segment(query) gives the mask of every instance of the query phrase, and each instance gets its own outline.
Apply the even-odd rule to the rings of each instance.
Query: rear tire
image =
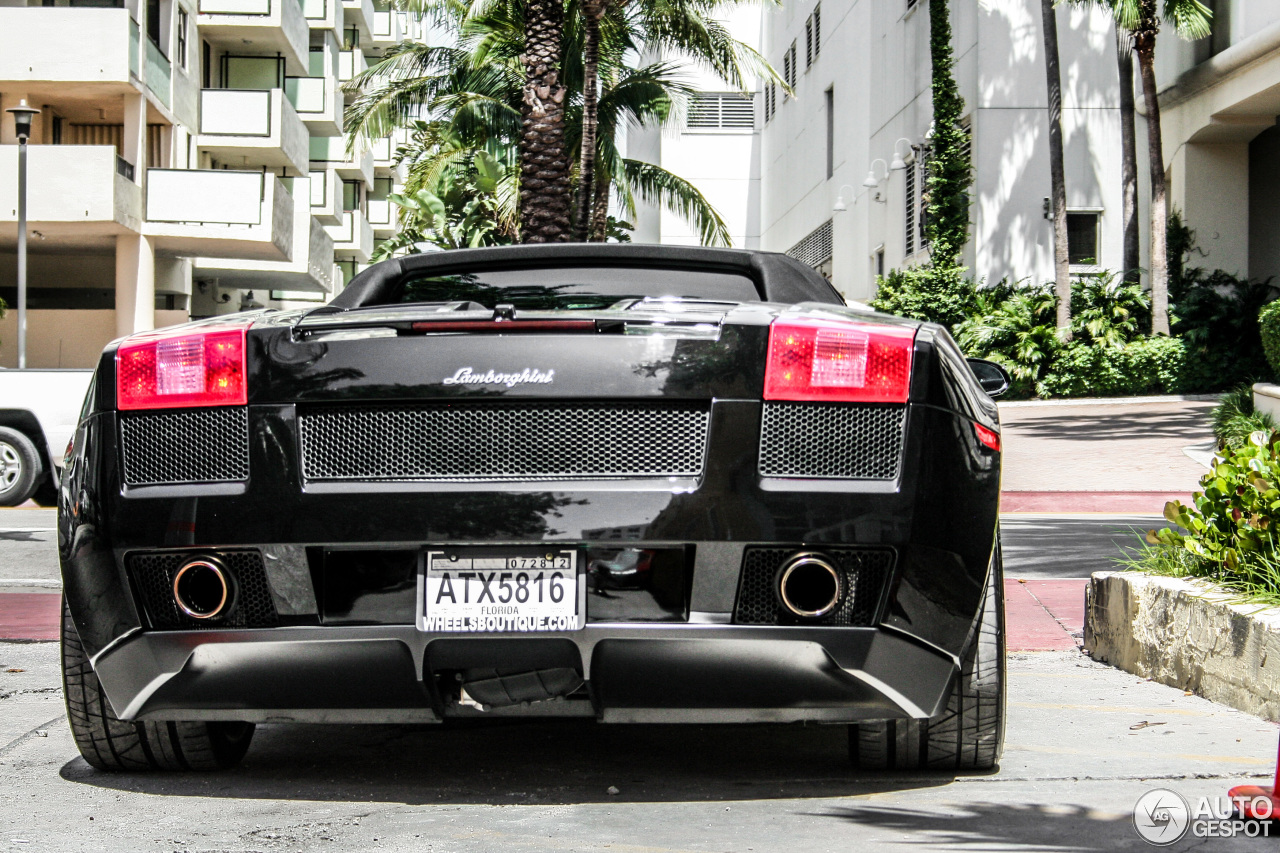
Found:
[[[43,472],[43,463],[35,446],[25,434],[8,427],[0,427],[0,506],[16,506],[25,502],[34,494],[40,483]]]
[[[86,655],[64,597],[62,612],[62,659],[64,692],[69,724],[80,753],[89,764],[100,770],[115,771],[186,770],[206,771],[230,768],[240,762],[249,747],[255,728],[254,724],[235,722],[151,721],[125,722],[116,716]]]
[[[887,770],[904,769],[986,770],[996,766],[1002,753],[1005,723],[1005,637],[1002,558],[997,544],[984,595],[978,633],[962,661],[962,668],[944,710],[928,720],[901,719],[849,725],[849,748],[851,763],[862,769]]]

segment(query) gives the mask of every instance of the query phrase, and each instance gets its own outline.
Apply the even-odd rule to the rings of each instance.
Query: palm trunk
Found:
[[[598,125],[598,84],[600,29],[600,21],[603,11],[603,3],[599,0],[583,0],[582,11],[584,65],[583,70],[583,105],[578,187],[574,213],[574,240],[581,242],[589,238],[595,196],[594,189],[597,129]]]
[[[1061,117],[1062,94],[1056,18],[1053,0],[1041,0],[1048,96],[1049,146],[1054,245],[1055,290],[1058,298],[1056,324],[1059,338],[1065,342],[1071,340],[1071,288],[1067,222],[1065,177]]]
[[[1167,192],[1159,108],[1154,67],[1155,29],[1135,32],[1134,42],[1143,86],[1144,103],[1146,108],[1148,147],[1151,190],[1151,243],[1150,276],[1152,308],[1152,334],[1169,335],[1167,263]]]
[[[1117,25],[1117,60],[1120,96],[1119,103],[1122,155],[1122,180],[1123,274],[1127,282],[1136,283],[1140,280],[1140,237],[1137,200],[1138,184],[1134,97],[1133,92],[1133,63],[1128,34]]]
[[[594,195],[592,203],[590,235],[590,242],[607,242],[608,212],[610,189],[610,181],[605,179],[595,181]]]
[[[570,237],[570,181],[568,156],[565,144],[565,88],[559,79],[563,25],[563,6],[561,0],[529,0],[525,5],[525,51],[521,58],[525,73],[522,107],[522,134],[520,150],[520,193],[521,243],[564,242]]]

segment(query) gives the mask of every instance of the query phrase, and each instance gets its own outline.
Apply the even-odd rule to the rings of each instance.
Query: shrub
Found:
[[[1240,447],[1223,447],[1212,471],[1200,479],[1201,490],[1194,493],[1191,507],[1174,500],[1166,505],[1165,517],[1183,531],[1168,528],[1147,533],[1148,543],[1189,552],[1194,559],[1190,567],[1192,575],[1209,577],[1231,588],[1251,594],[1280,595],[1280,565],[1277,561],[1275,525],[1280,511],[1280,434],[1256,430]]]
[[[1269,433],[1275,429],[1274,421],[1268,413],[1255,411],[1251,386],[1245,383],[1225,393],[1211,412],[1211,420],[1215,437],[1229,447],[1234,448],[1241,447],[1252,433],[1260,430]]]
[[[869,304],[878,311],[936,323],[951,328],[967,317],[973,304],[975,287],[972,281],[965,277],[965,267],[934,268],[930,265],[902,270],[893,270],[886,276],[878,277],[876,297]]]
[[[1072,284],[1071,321],[1073,340],[1089,340],[1103,346],[1120,346],[1139,337],[1150,324],[1150,296],[1138,284],[1125,282],[1116,273],[1107,271],[1079,276]]]
[[[1280,377],[1280,301],[1272,301],[1263,307],[1258,315],[1258,322],[1261,342],[1266,360],[1270,367],[1273,375]]]
[[[1136,339],[1119,347],[1108,347],[1086,342],[1074,341],[1063,348],[1036,388],[1039,395],[1073,397],[1095,394],[1105,396],[1130,396],[1161,393],[1184,393],[1186,356],[1185,348],[1181,340],[1160,336]]]
[[[958,343],[967,355],[996,361],[1008,370],[1013,381],[1010,391],[1010,397],[1023,397],[1033,395],[1038,380],[1054,358],[1061,345],[1054,326],[1055,296],[1050,288],[1010,286],[1003,281],[995,286],[977,289],[973,297],[974,310],[969,318],[956,325],[953,331]]]

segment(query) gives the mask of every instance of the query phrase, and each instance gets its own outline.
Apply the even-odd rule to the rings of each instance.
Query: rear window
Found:
[[[745,276],[722,272],[626,267],[574,267],[503,270],[408,277],[401,286],[398,303],[471,301],[489,308],[506,303],[525,310],[598,310],[625,299],[675,297],[714,301],[742,302],[759,301],[760,297],[753,281]]]

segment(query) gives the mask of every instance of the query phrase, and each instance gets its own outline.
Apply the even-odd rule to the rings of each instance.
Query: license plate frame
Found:
[[[587,588],[582,551],[577,546],[486,546],[428,547],[420,550],[416,613],[418,630],[429,633],[458,635],[475,634],[552,634],[579,630],[585,625]],[[560,602],[552,599],[557,583],[564,593]],[[518,600],[522,589],[527,593],[525,601]],[[522,587],[520,577],[527,576]]]

